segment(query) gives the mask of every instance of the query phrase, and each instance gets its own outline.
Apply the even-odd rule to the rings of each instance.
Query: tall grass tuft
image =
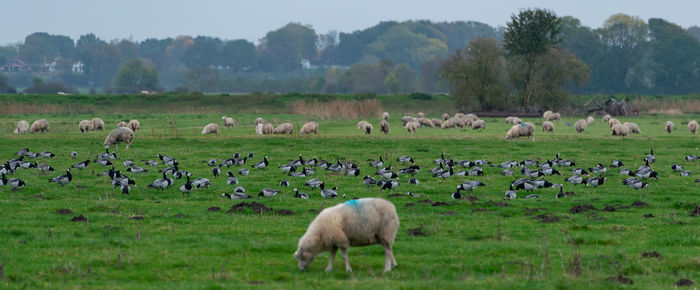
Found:
[[[636,109],[640,112],[644,112],[652,114],[679,115],[685,113],[700,113],[700,99],[675,99],[671,98],[654,100],[643,98],[631,100],[632,108]]]
[[[323,119],[356,119],[364,117],[379,117],[383,111],[382,103],[377,99],[365,99],[363,100],[343,100],[321,101],[316,100],[310,101],[301,100],[291,103],[290,110],[292,114],[296,114],[317,117]]]

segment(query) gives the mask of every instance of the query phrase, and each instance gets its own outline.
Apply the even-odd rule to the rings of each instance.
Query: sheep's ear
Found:
[[[294,257],[296,258],[302,255],[302,249],[300,248],[296,250],[293,256]]]

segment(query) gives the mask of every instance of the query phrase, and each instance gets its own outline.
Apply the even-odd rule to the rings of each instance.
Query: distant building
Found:
[[[312,65],[310,61],[307,59],[302,59],[300,62],[302,69],[307,70],[313,70],[319,68],[315,65]]]
[[[77,61],[79,62],[73,63],[72,68],[72,72],[77,73],[84,73],[84,63],[80,60]]]
[[[20,59],[17,58],[10,63],[2,67],[2,71],[9,72],[17,72],[30,71],[31,67]]]

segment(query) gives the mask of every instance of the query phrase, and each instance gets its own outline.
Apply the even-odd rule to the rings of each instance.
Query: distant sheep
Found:
[[[618,119],[614,118],[610,118],[608,121],[610,127],[611,129],[614,125],[618,124],[622,124],[621,123]]]
[[[535,127],[533,124],[529,123],[522,123],[518,125],[515,125],[508,131],[506,137],[504,139],[509,140],[526,136],[530,136],[530,140],[534,141],[534,135]]]
[[[514,116],[510,116],[506,118],[505,121],[507,124],[511,124],[516,125],[522,123],[522,120],[519,118]]]
[[[696,120],[692,120],[688,123],[688,127],[690,131],[692,134],[696,134],[698,129],[698,122]]]
[[[85,133],[89,131],[90,131],[91,127],[91,122],[87,120],[81,120],[79,123],[79,129],[81,133]]]
[[[265,124],[260,123],[255,126],[255,130],[256,134],[261,135],[263,134],[263,125]]]
[[[462,118],[454,117],[452,117],[450,118],[442,124],[441,129],[443,129],[459,127],[461,128],[464,127],[464,122]]]
[[[44,119],[39,119],[41,120],[37,120],[32,123],[29,131],[32,133],[48,131],[49,129],[49,123],[48,121]]]
[[[457,113],[453,116],[459,118],[460,118],[460,119],[465,117],[465,114],[460,112]]]
[[[424,118],[424,113],[420,112],[417,114],[418,119],[419,118]]]
[[[90,120],[90,130],[94,131],[101,130],[99,131],[104,130],[104,123],[102,119],[98,118],[92,118],[94,119]]]
[[[586,120],[587,121],[587,125],[591,125],[593,124],[595,120],[594,117],[590,116],[588,116]]]
[[[442,120],[445,121],[448,119],[449,119],[449,114],[445,113],[443,113],[442,116]]]
[[[229,128],[233,127],[235,123],[233,119],[234,118],[226,117],[228,116],[223,116],[222,119],[222,124],[224,127],[225,128]]]
[[[551,111],[545,111],[543,114],[543,118],[547,121],[560,120],[561,118],[561,117],[560,113],[554,113]]]
[[[28,122],[24,120],[19,120],[21,121],[18,121],[16,128],[12,133],[19,134],[27,133],[29,129],[29,124]]]
[[[435,126],[431,120],[423,117],[419,117],[417,120],[420,125],[420,126],[431,127],[429,128],[434,128]]]
[[[390,130],[390,126],[387,120],[383,120],[379,123],[380,131],[381,133],[388,134]]]
[[[367,124],[364,128],[364,133],[368,135],[372,133],[373,127],[371,124],[367,123]]]
[[[134,132],[140,129],[140,123],[139,121],[134,119],[135,120],[130,120],[127,126],[129,128]]]
[[[578,119],[580,120],[576,121],[574,125],[577,132],[580,133],[584,132],[586,129],[588,122],[582,119]]]
[[[260,124],[264,124],[266,123],[264,119],[262,118],[256,118],[255,123],[253,124],[257,125]]]
[[[273,134],[274,130],[274,128],[272,124],[270,123],[264,123],[262,127],[262,133],[266,135],[269,134]]]
[[[623,125],[628,128],[630,134],[640,134],[641,132],[639,127],[636,123],[632,122],[625,122]]]
[[[408,122],[404,127],[409,133],[410,134],[415,134],[417,130],[420,126],[418,122],[412,121],[410,122]]]
[[[366,121],[362,120],[363,121],[359,121],[356,126],[357,126],[358,129],[364,131],[367,126],[371,124]]]
[[[383,120],[388,120],[390,116],[388,112],[383,112],[382,116]]]
[[[435,118],[431,119],[431,120],[435,127],[436,127],[440,128],[442,124],[442,120]]]
[[[478,116],[472,113],[471,113],[464,115],[463,118],[467,119],[471,119],[469,120],[474,121],[479,120]]]
[[[611,118],[612,118],[611,115],[607,114],[602,118],[602,120],[603,122],[608,123]]]
[[[616,123],[618,124],[614,124],[611,129],[611,132],[613,136],[626,136],[629,134],[629,130],[628,127],[623,125],[624,124]]]
[[[555,127],[553,123],[550,121],[546,121],[542,123],[542,131],[545,132],[553,132],[555,131]]]
[[[473,121],[471,118],[464,117],[463,119],[462,117],[462,126],[460,126],[460,123],[457,123],[456,126],[462,128],[467,127],[471,127],[471,125]]]
[[[319,126],[317,122],[306,122],[301,128],[299,133],[302,134],[314,134],[314,135],[318,134],[318,126]]]
[[[121,121],[117,124],[117,128],[122,127],[128,127],[128,123],[125,121]]]
[[[134,134],[132,130],[126,127],[120,127],[111,131],[105,140],[104,143],[105,148],[109,148],[112,144],[118,149],[118,142],[122,142],[126,143],[126,149],[128,150],[134,138]]]
[[[410,116],[403,116],[401,119],[402,123],[404,126],[409,122],[413,121],[417,121],[417,119]]]
[[[471,126],[473,130],[480,129],[486,129],[486,122],[483,120],[477,120],[472,122]]]
[[[215,134],[218,136],[219,131],[219,127],[218,124],[214,123],[208,123],[203,129],[201,133],[202,134]]]
[[[275,128],[273,132],[275,134],[292,134],[294,130],[293,127],[294,126],[290,123],[282,123]]]
[[[550,110],[548,110],[544,112],[542,116],[544,120],[549,120],[551,116],[551,114],[552,114],[554,113]]]
[[[671,134],[675,127],[674,123],[671,121],[666,121],[665,124],[665,129],[667,132],[667,133]]]
[[[336,250],[340,249],[344,261],[346,273],[352,271],[348,257],[348,247],[353,246],[364,246],[378,244],[384,247],[385,259],[384,272],[390,271],[397,265],[392,249],[399,226],[399,219],[394,206],[391,202],[377,198],[364,198],[355,200],[350,200],[332,207],[324,209],[311,223],[306,232],[300,239],[298,243],[298,248],[294,254],[300,270],[306,270],[317,255],[322,252],[330,251],[330,259],[325,271],[332,271]]]

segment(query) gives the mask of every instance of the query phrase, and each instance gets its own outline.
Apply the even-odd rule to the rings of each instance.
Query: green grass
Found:
[[[45,176],[34,170],[20,170],[13,176],[25,180],[28,186],[18,191],[0,188],[0,262],[4,270],[1,288],[234,288],[251,287],[280,288],[604,288],[624,287],[606,278],[620,274],[632,279],[636,288],[670,288],[682,277],[700,284],[700,217],[691,217],[689,213],[698,203],[700,163],[682,160],[688,154],[700,155],[698,135],[691,135],[683,123],[699,115],[622,118],[639,123],[643,134],[624,138],[609,136],[609,128],[598,119],[584,134],[578,134],[564,122],[574,123],[577,117],[555,122],[558,131],[546,135],[538,127],[536,142],[502,140],[508,127],[501,119],[488,118],[486,131],[419,129],[417,136],[409,136],[400,126],[399,114],[392,116],[390,135],[364,135],[355,127],[357,120],[321,121],[319,136],[254,136],[252,122],[258,115],[236,115],[237,127],[221,131],[220,137],[199,135],[202,126],[210,122],[220,122],[220,114],[125,114],[100,115],[110,129],[121,119],[139,118],[142,126],[130,150],[118,149],[119,163],[129,158],[140,164],[160,153],[174,155],[184,169],[213,180],[212,187],[183,198],[177,189],[184,181],[163,192],[146,188],[160,174],[155,170],[135,177],[137,185],[129,197],[119,194],[105,177],[96,176],[108,169],[94,164],[84,171],[73,170],[75,180],[64,188],[46,181],[71,165],[100,153],[106,132],[78,133],[77,122],[93,115],[42,115],[51,122],[51,133],[22,135],[9,134],[19,119],[36,120],[36,115],[0,115],[0,160],[9,160],[23,146],[37,152],[50,149],[58,158],[43,161],[55,167],[57,172]],[[399,267],[383,275],[383,250],[378,246],[349,249],[354,273],[344,273],[340,257],[333,272],[323,272],[329,254],[320,254],[307,272],[299,272],[292,256],[298,240],[316,214],[311,212],[346,200],[322,200],[317,192],[301,186],[306,179],[287,178],[276,168],[301,154],[306,158],[355,161],[360,165],[363,175],[374,173],[365,160],[383,155],[396,167],[395,157],[409,154],[421,165],[420,186],[409,186],[404,175],[397,193],[420,193],[418,199],[405,196],[388,199],[396,205],[401,223],[394,250]],[[649,149],[654,147],[658,161],[652,165],[662,177],[645,189],[636,191],[620,184],[623,177],[609,167],[608,180],[602,187],[571,186],[562,179],[570,174],[567,168],[560,169],[564,176],[547,177],[554,183],[564,183],[566,191],[575,191],[575,197],[554,199],[557,189],[543,189],[538,200],[502,200],[512,178],[501,176],[498,168],[484,167],[485,177],[452,177],[443,182],[431,177],[428,172],[442,152],[452,159],[486,159],[493,163],[530,158],[544,161],[559,152],[583,168],[621,158],[629,168],[638,168]],[[313,197],[309,200],[294,199],[290,187],[274,198],[259,200],[268,207],[292,210],[296,215],[256,214],[249,210],[231,214],[226,211],[239,201],[221,199],[220,193],[233,191],[223,177],[215,180],[202,160],[230,158],[234,152],[255,152],[254,162],[269,155],[271,168],[238,178],[252,196],[263,187],[277,188],[283,178]],[[337,176],[318,168],[315,176],[350,197],[387,197],[387,193],[363,187],[361,177]],[[477,179],[488,185],[473,192],[479,200],[450,200],[450,195],[461,181]],[[277,122],[292,121],[297,129],[306,119],[299,115],[265,115],[266,120]],[[632,207],[611,212],[601,211],[607,205],[630,205],[637,200],[650,204],[645,207]],[[681,177],[669,169],[675,162],[694,172],[690,177]],[[573,206],[591,204],[599,210],[575,214],[569,211]],[[663,132],[663,123],[668,119],[675,121],[677,130],[669,135]],[[542,223],[535,217],[547,213],[561,218],[558,222]],[[574,257],[580,252],[580,276],[572,274]],[[420,226],[427,236],[409,236],[406,231]],[[435,206],[417,201],[425,199],[446,202],[448,206]],[[654,251],[662,258],[643,258],[642,253]],[[90,222],[69,222],[82,213]],[[81,155],[73,161],[67,156],[73,149]],[[56,209],[69,208],[74,214],[57,214]],[[213,205],[222,209],[213,213],[206,210]],[[377,127],[378,119],[369,120]],[[655,218],[641,218],[650,213]]]

